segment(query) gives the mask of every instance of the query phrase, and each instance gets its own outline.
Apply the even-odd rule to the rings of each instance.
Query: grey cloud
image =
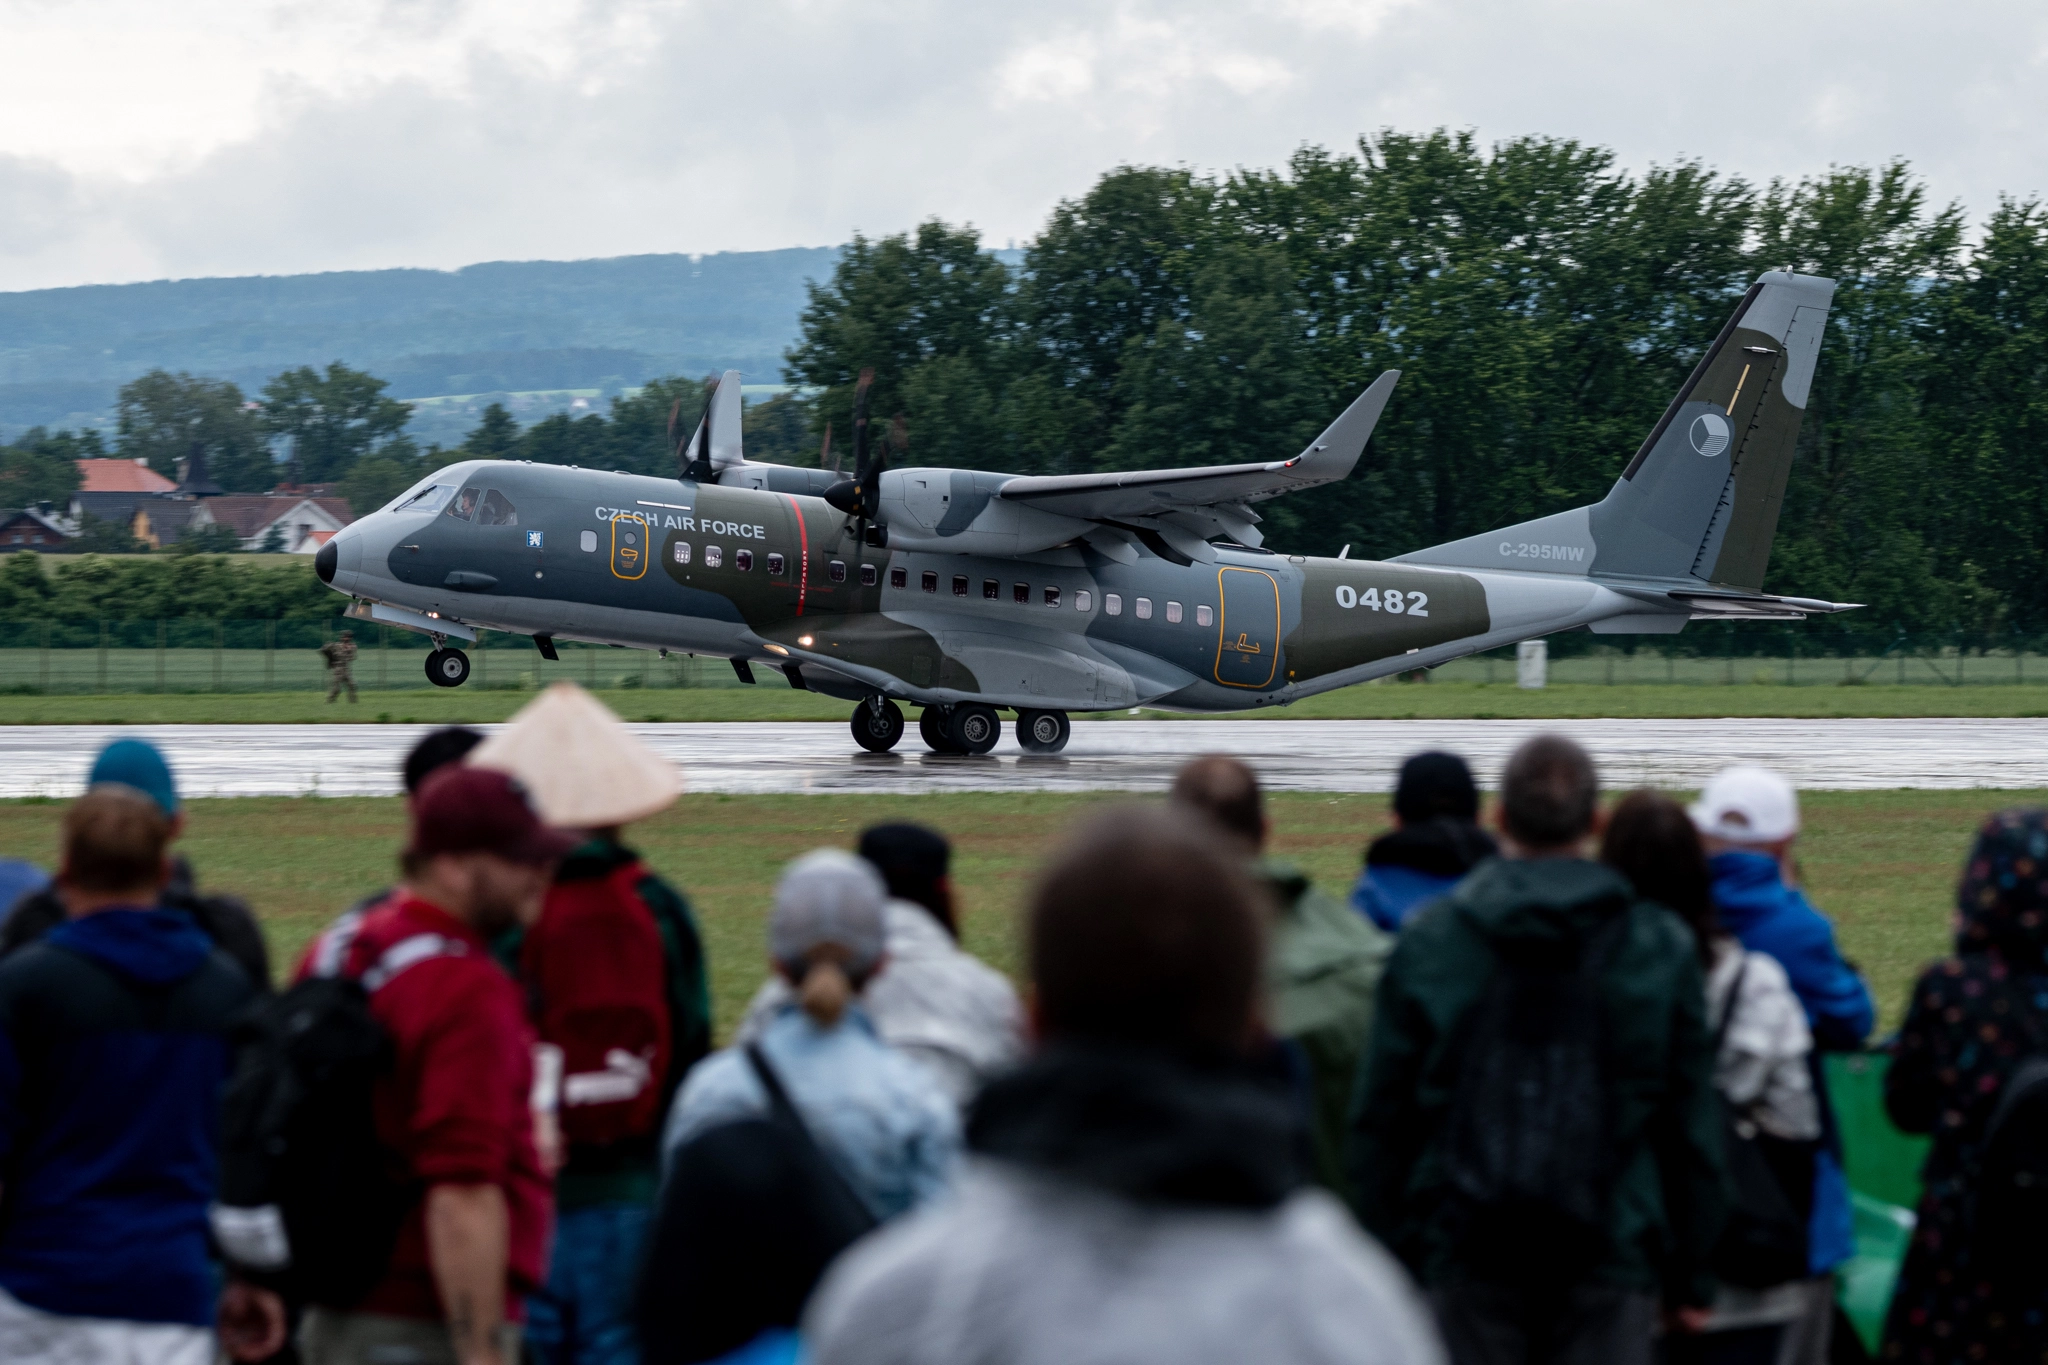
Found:
[[[398,80],[351,97],[280,94],[259,135],[140,185],[78,183],[48,170],[0,162],[0,287],[153,274],[237,273],[818,244],[902,228],[929,214],[979,224],[993,241],[1029,236],[1053,204],[1121,161],[1184,163],[1203,168],[1277,164],[1304,141],[1342,147],[1381,125],[1474,127],[1484,139],[1544,132],[1612,146],[1630,166],[1691,156],[1758,180],[1907,155],[1941,197],[1960,197],[1979,215],[2003,192],[2035,194],[2048,179],[2047,13],[2013,1],[1941,8],[1736,0],[1713,14],[1618,3],[1361,4],[1306,0],[1288,6],[1059,0],[1028,7],[960,6],[921,0],[881,8],[842,0],[709,0],[633,14],[646,39],[627,50],[598,42],[557,74],[479,55],[460,95]],[[392,0],[408,24],[450,23],[452,0]],[[624,12],[609,3],[591,9],[593,25]]]

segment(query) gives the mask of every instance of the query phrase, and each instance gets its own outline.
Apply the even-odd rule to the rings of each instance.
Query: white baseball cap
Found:
[[[1713,777],[1689,812],[1696,826],[1704,836],[1735,843],[1772,844],[1797,834],[1800,826],[1797,796],[1792,784],[1781,774],[1760,766],[1740,765],[1725,768]]]

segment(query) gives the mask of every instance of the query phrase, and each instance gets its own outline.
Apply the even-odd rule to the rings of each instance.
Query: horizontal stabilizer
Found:
[[[1207,467],[1059,476],[1021,476],[1005,482],[996,496],[1054,513],[1089,520],[1121,520],[1165,516],[1176,512],[1254,502],[1341,480],[1351,474],[1401,374],[1392,370],[1385,372],[1301,453],[1290,460]]]

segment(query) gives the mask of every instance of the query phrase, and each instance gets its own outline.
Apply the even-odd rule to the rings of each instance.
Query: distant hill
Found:
[[[703,255],[651,255],[573,262],[496,262],[447,272],[413,269],[171,281],[0,293],[0,440],[32,425],[101,426],[109,422],[119,384],[157,367],[233,379],[252,392],[281,368],[339,360],[386,378],[398,398],[579,389],[612,392],[658,375],[739,368],[752,384],[780,381],[783,351],[796,335],[805,279],[826,279],[840,254],[837,247]]]

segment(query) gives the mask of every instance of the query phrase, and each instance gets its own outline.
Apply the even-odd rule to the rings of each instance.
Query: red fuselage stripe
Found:
[[[803,614],[807,590],[808,572],[808,551],[807,530],[800,506],[794,497],[788,497],[799,527],[800,545],[799,596],[795,614],[799,617]]]

